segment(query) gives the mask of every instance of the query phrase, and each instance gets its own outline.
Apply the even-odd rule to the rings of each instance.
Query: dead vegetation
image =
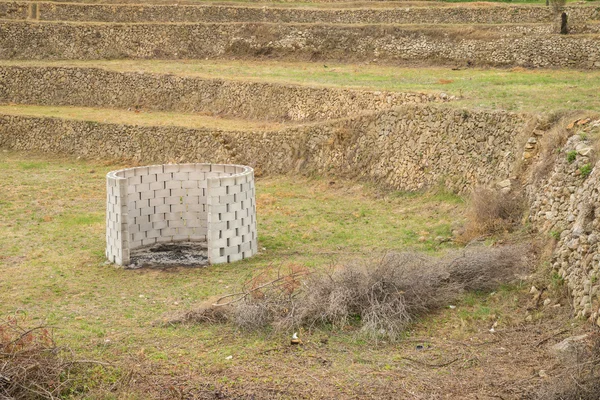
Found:
[[[538,398],[540,400],[597,400],[600,392],[600,332],[596,328],[581,345],[573,346],[566,355],[568,358],[560,373],[552,380],[552,383],[541,388]]]
[[[20,399],[24,400],[43,399],[57,399],[67,395],[82,394],[93,387],[101,384],[102,378],[95,382],[87,379],[99,379],[97,368],[104,372],[112,367],[108,364],[93,360],[78,360],[68,348],[58,347],[55,343],[51,329],[43,325],[31,328],[27,327],[28,320],[23,316],[15,315],[0,321],[0,399]],[[115,388],[118,380],[111,388]]]
[[[521,192],[517,190],[512,190],[508,192],[482,187],[475,189],[472,193],[468,203],[467,218],[467,223],[458,241],[465,244],[482,237],[513,231],[519,224],[523,215],[525,208],[525,201]]]
[[[0,398],[7,399],[23,399],[54,398],[60,394],[64,388],[64,383],[61,378],[65,372],[65,366],[59,356],[60,350],[56,347],[50,330],[43,326],[39,326],[27,329],[22,326],[24,318],[18,317],[10,317],[0,323]]]
[[[353,326],[372,339],[385,338],[391,340],[399,339],[407,327],[419,316],[449,304],[466,291],[486,291],[515,278],[515,274],[525,267],[528,249],[524,246],[507,246],[498,248],[481,247],[452,253],[440,259],[414,253],[392,253],[373,263],[352,263],[340,267],[310,272],[305,268],[294,266],[284,273],[279,269],[274,277],[273,271],[265,270],[245,283],[239,292],[223,297],[211,306],[185,313],[173,319],[169,323],[202,322],[229,322],[242,329],[262,329],[270,326],[279,331],[291,331],[301,328],[311,329],[317,327],[329,326],[335,329],[344,329]]]

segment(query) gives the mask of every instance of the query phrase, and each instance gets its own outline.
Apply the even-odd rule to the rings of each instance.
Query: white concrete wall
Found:
[[[231,262],[252,256],[257,250],[255,191],[253,169],[245,166],[214,164],[176,164],[139,167],[110,172],[107,176],[107,244],[106,254],[109,261],[127,266],[131,249],[162,242],[191,241],[207,241],[209,263]]]

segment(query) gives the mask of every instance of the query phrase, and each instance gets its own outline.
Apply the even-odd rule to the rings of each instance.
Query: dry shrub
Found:
[[[210,304],[206,304],[196,309],[187,311],[168,319],[167,321],[158,323],[158,325],[188,324],[201,323],[224,323],[229,321],[231,310],[226,307],[214,307]]]
[[[352,264],[332,272],[311,275],[304,286],[304,294],[294,306],[294,313],[278,321],[281,328],[292,328],[328,323],[340,328],[358,320],[363,332],[372,337],[382,336],[395,341],[416,317],[450,303],[466,290],[488,290],[513,278],[523,256],[523,248],[506,247],[498,249],[483,248],[452,254],[442,259],[438,259],[414,253],[389,254],[374,265]]]
[[[69,348],[57,347],[53,339],[51,330],[44,326],[39,326],[32,328],[26,328],[28,321],[24,316],[11,316],[4,320],[0,320],[0,399],[55,399],[70,395],[85,393],[94,387],[101,387],[103,374],[110,369],[112,376],[118,376],[117,370],[102,362],[91,360],[77,360]],[[113,389],[123,380],[109,383]]]
[[[583,347],[573,349],[574,352],[568,364],[564,365],[559,376],[555,376],[551,382],[541,388],[537,398],[540,400],[597,400],[600,395],[600,333],[597,329],[590,336],[589,340],[585,343]]]
[[[512,231],[515,226],[519,223],[525,209],[525,202],[521,192],[513,191],[506,193],[496,190],[481,187],[475,189],[472,194],[468,203],[467,218],[467,224],[464,232],[459,239],[460,242],[467,243],[476,238],[493,234]]]
[[[56,394],[56,387],[60,382],[60,377],[63,371],[61,364],[56,355],[56,347],[49,331],[43,327],[38,327],[31,329],[27,329],[20,327],[24,319],[17,317],[10,317],[0,324],[0,398],[9,398],[29,399],[51,397],[52,393]]]
[[[230,309],[230,321],[243,329],[256,329],[272,326],[279,330],[289,331],[302,327],[310,328],[321,325],[330,325],[339,329],[353,325],[372,338],[384,337],[391,340],[398,339],[409,324],[418,316],[450,303],[467,290],[490,290],[500,283],[510,281],[524,263],[525,247],[506,246],[502,248],[490,248],[484,247],[453,253],[442,259],[435,258],[415,253],[401,253],[389,254],[373,264],[365,263],[356,263],[333,269],[308,274],[306,270],[297,268],[288,275],[278,275],[275,279],[265,282],[265,273],[257,274],[259,284],[253,279],[237,295],[225,296],[234,299],[224,304]],[[306,278],[300,283],[299,277]]]

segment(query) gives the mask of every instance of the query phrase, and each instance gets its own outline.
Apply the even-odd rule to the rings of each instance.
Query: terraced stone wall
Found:
[[[540,67],[600,68],[600,41],[597,35],[528,35],[498,32],[491,28],[467,27],[451,30],[440,28],[416,28],[386,25],[379,26],[250,24],[100,24],[8,22],[0,25],[1,40],[0,59],[89,59],[114,58],[169,59],[218,57],[255,58],[263,57],[293,60],[327,60],[376,61],[394,63],[423,62]]]
[[[254,82],[231,81],[169,75],[117,72],[94,68],[36,67],[0,66],[0,103],[121,108],[133,107],[147,110],[189,112],[207,112],[212,114],[233,116],[251,119],[282,121],[311,121],[340,118],[368,111],[377,111],[408,103],[420,103],[449,100],[448,96],[413,93],[379,92],[301,86]]]
[[[477,184],[490,183],[510,177],[521,156],[531,116],[502,112],[469,111],[443,107],[414,105],[327,123],[302,126],[271,132],[220,131],[161,126],[157,127],[132,126],[90,122],[6,115],[0,117],[0,147],[12,149],[74,154],[92,158],[120,158],[151,162],[190,162],[233,163],[253,166],[259,173],[314,173],[352,178],[365,179],[403,190],[413,190],[444,184],[453,191],[463,192]]]
[[[575,135],[570,138],[557,158],[552,170],[545,179],[528,187],[530,199],[532,203],[529,219],[540,231],[556,238],[556,245],[552,260],[554,269],[565,281],[569,289],[576,315],[582,318],[587,318],[600,325],[600,161],[596,161],[597,155],[591,140],[583,135]],[[595,122],[600,125],[600,120]]]
[[[449,6],[415,7],[399,5],[395,7],[383,8],[374,8],[320,9],[243,6],[146,5],[124,4],[89,4],[37,2],[37,19],[48,21],[140,22],[271,22],[296,23],[376,24],[469,24],[554,23],[557,17],[550,7],[536,6],[486,6],[482,7],[468,6]],[[565,8],[570,18],[574,21],[600,20],[600,7],[584,6]],[[0,3],[0,10],[4,8],[17,9],[21,11],[6,14],[3,18],[24,19],[28,16],[27,10],[31,2],[17,2],[15,3]]]
[[[0,2],[0,19],[15,19],[22,20],[26,19],[30,17],[29,12],[29,4],[24,2]]]

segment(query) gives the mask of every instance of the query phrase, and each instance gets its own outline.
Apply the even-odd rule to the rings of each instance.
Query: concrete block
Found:
[[[165,205],[159,205],[155,206],[155,213],[158,214],[163,214],[169,212],[171,212],[171,205],[167,204],[163,204]],[[163,201],[164,203],[164,200]]]
[[[204,173],[212,171],[211,170],[211,164],[196,164],[196,171]]]
[[[151,238],[147,239],[143,239],[142,242],[142,246],[146,246],[155,244],[156,242],[156,238]]]
[[[170,196],[173,197],[185,197],[187,194],[186,190],[182,188],[183,189],[170,189]],[[166,195],[165,197],[167,197]],[[183,185],[183,182],[182,183]]]
[[[146,232],[146,237],[149,239],[153,238],[157,238],[161,236],[160,234],[160,230],[151,229]]]
[[[166,205],[181,205],[183,202],[180,196],[173,196],[169,197],[165,197],[164,200],[164,201]]]
[[[160,221],[152,222],[152,228],[155,230],[160,230],[168,227],[168,221],[164,220],[162,221]]]
[[[194,164],[180,164],[179,167],[179,171],[188,173],[191,172],[196,172],[196,165]]]
[[[167,198],[172,196],[172,192],[176,190],[183,190],[181,189],[163,189],[161,190],[155,190],[154,193],[154,197],[157,198]]]
[[[157,182],[150,183],[149,188],[150,190],[154,190],[154,191],[158,190],[162,190],[165,189],[165,182],[163,181],[155,181]]]
[[[189,236],[187,235],[174,235],[173,237],[173,241],[175,242],[180,241],[189,241]]]
[[[176,173],[180,171],[179,166],[179,164],[168,164],[163,166],[164,173],[170,173],[168,174],[175,173]]]
[[[228,262],[234,262],[242,260],[244,258],[242,253],[236,253],[229,256]]]
[[[190,180],[186,181],[182,181],[182,188],[185,189],[197,189],[198,187],[198,178],[191,175],[195,175],[195,173],[190,173]]]
[[[181,189],[182,187],[182,181],[176,180],[168,180],[166,181],[165,182],[165,189]]]
[[[173,180],[183,181],[187,181],[189,178],[189,173],[187,172],[179,172],[171,174],[173,175]]]
[[[155,175],[160,173],[161,175],[164,171],[164,169],[163,165],[154,165],[148,167],[148,174],[152,174]]]
[[[152,199],[149,199],[149,206],[154,207],[160,206],[164,206],[165,204],[165,197],[156,197]],[[156,210],[155,211],[156,213]]]
[[[157,182],[164,182],[171,181],[172,179],[172,174],[170,173],[158,173],[156,174],[157,180]]]
[[[171,208],[171,212],[183,212],[187,211],[187,206],[184,204],[174,204],[170,206]]]
[[[157,179],[156,174],[152,174],[148,175],[142,176],[142,183],[148,183],[157,182]]]
[[[154,198],[154,191],[144,191],[139,193],[139,199],[144,200],[145,200],[149,199]]]
[[[242,244],[242,240],[241,236],[234,236],[229,239],[229,246],[238,246]]]
[[[132,169],[135,171],[135,176],[141,176],[148,175],[149,167],[137,167]]]

